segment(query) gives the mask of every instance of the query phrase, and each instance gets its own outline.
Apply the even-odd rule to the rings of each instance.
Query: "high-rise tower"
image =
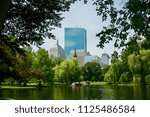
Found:
[[[68,58],[70,57],[71,51],[75,49],[76,47],[76,50],[85,50],[83,51],[87,52],[87,41],[86,30],[83,28],[65,28],[65,38],[64,36],[65,42],[65,54],[67,57]]]

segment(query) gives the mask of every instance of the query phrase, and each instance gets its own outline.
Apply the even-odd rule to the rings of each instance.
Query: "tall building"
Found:
[[[55,47],[50,48],[49,52],[49,56],[58,57],[59,58],[66,59],[65,53],[64,50],[59,44],[58,39],[57,42],[54,46]]]
[[[108,65],[109,65],[109,55],[107,53],[103,53],[101,57],[102,66],[104,67]]]
[[[66,54],[67,58],[70,58],[71,56],[71,51],[76,49],[77,50],[85,50],[83,51],[87,52],[87,41],[86,30],[83,28],[65,28],[65,38],[64,36],[65,42],[65,56]]]

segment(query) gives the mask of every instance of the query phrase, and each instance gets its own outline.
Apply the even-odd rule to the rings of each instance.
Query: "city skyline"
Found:
[[[116,50],[120,52],[122,51],[120,50],[119,50],[113,46],[113,43],[108,44],[107,43],[103,49],[97,47],[98,42],[99,44],[99,40],[96,36],[96,33],[100,32],[102,29],[102,27],[107,26],[109,22],[103,22],[101,21],[101,17],[97,16],[96,11],[96,6],[92,5],[92,1],[89,1],[88,4],[85,5],[82,1],[79,1],[74,4],[71,5],[70,10],[70,11],[63,13],[64,19],[62,22],[62,24],[61,28],[55,28],[55,30],[52,30],[52,32],[56,37],[57,40],[59,40],[61,46],[65,49],[64,46],[64,30],[66,27],[75,28],[85,28],[87,31],[87,51],[91,51],[89,52],[93,55],[101,56],[103,52],[104,53],[108,53],[110,55]],[[56,43],[56,40],[46,38],[45,41],[45,42],[41,47],[46,49],[47,51],[51,47]],[[38,48],[34,47],[35,52]],[[88,10],[88,14],[87,12]]]

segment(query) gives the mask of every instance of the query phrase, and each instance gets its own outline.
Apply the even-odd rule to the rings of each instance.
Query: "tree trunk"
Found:
[[[0,33],[1,33],[4,22],[5,17],[7,13],[9,5],[11,2],[11,0],[0,0]]]

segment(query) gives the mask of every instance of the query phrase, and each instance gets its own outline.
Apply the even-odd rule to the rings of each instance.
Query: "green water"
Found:
[[[56,85],[54,86],[53,86],[45,88],[41,88],[25,89],[0,89],[0,97],[3,98],[9,99],[24,100],[149,100],[150,98],[150,86],[143,87],[137,86],[100,86],[82,87],[74,87],[62,85]]]

